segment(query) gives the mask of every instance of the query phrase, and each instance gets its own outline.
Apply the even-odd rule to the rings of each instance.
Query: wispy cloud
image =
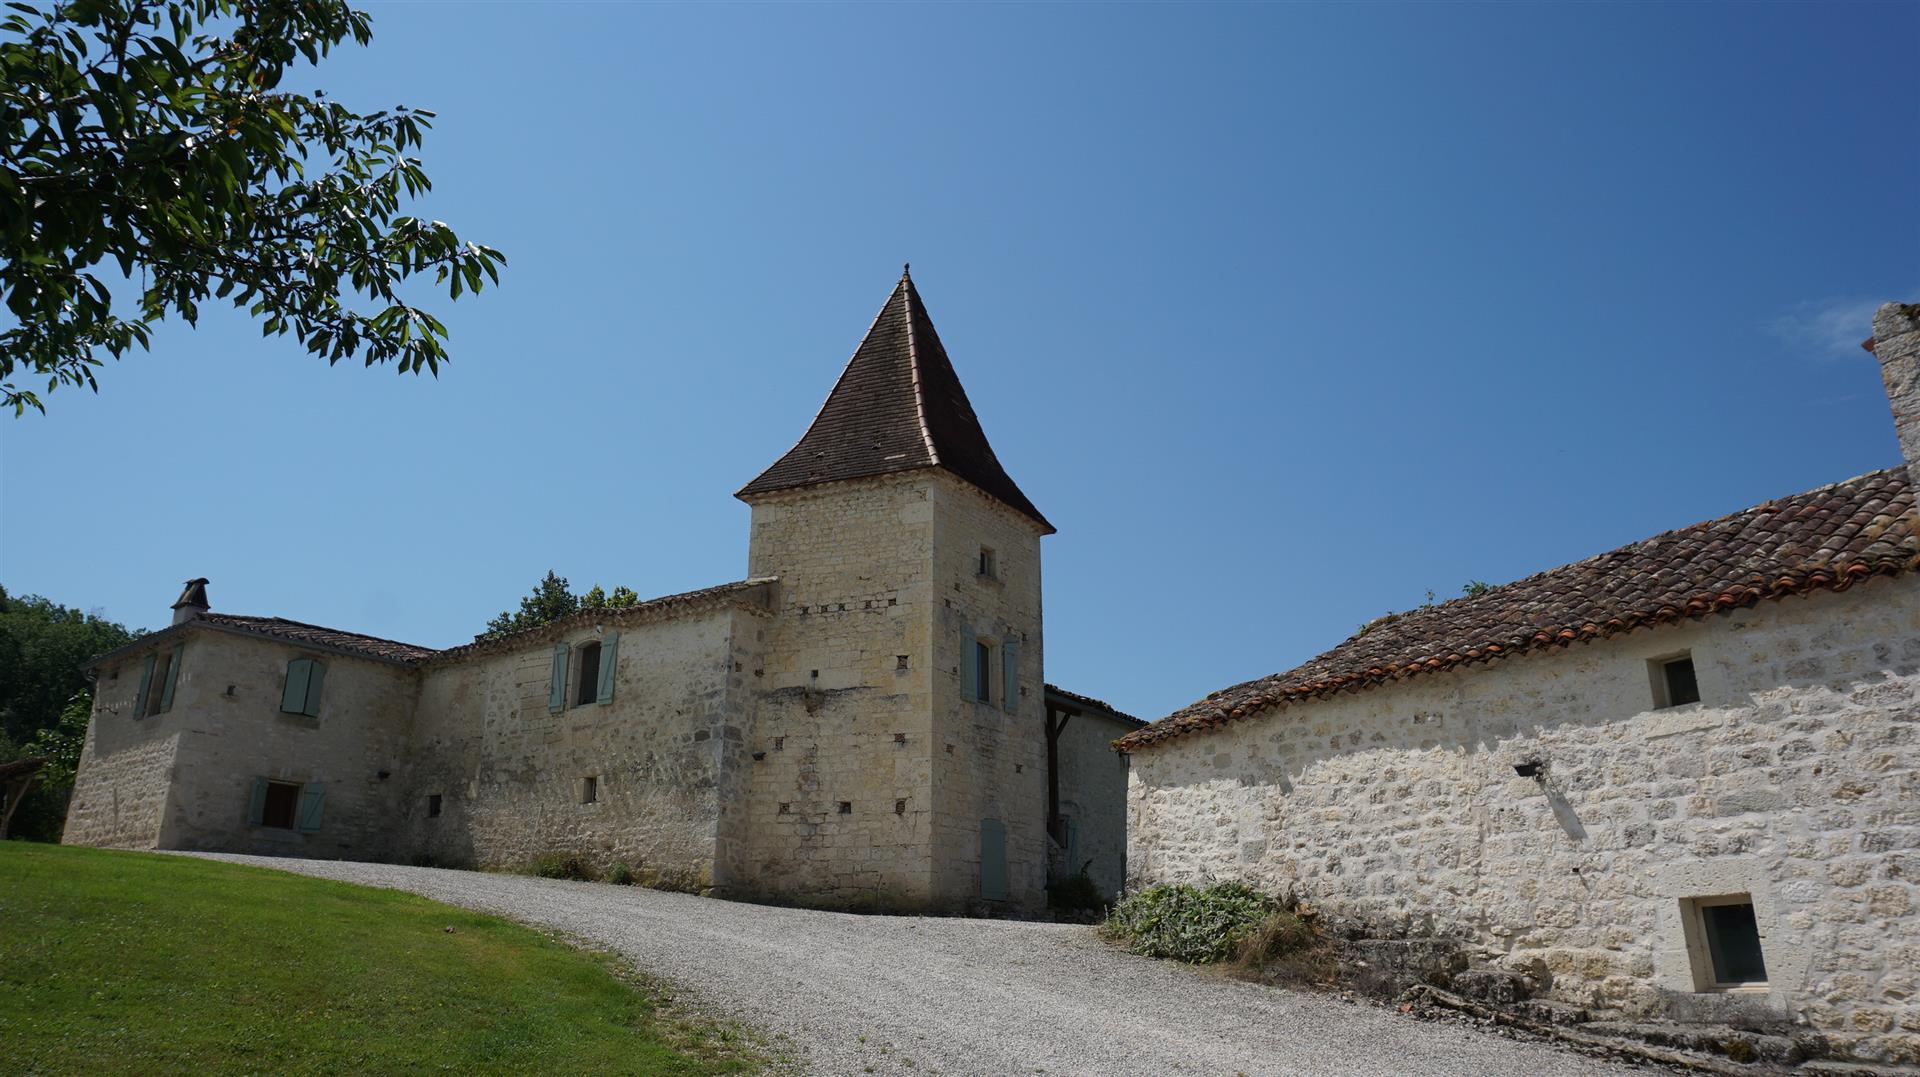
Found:
[[[1772,321],[1770,328],[1774,334],[1793,347],[1821,360],[1843,360],[1866,357],[1860,346],[1872,333],[1871,326],[1874,313],[1887,297],[1875,299],[1834,299],[1796,304]]]

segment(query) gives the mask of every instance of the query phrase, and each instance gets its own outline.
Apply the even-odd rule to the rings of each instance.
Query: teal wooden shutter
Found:
[[[308,659],[300,658],[289,661],[286,672],[286,679],[280,708],[281,712],[300,714],[305,712],[309,680],[314,663]]]
[[[1010,639],[1002,646],[1003,694],[1003,709],[1007,714],[1017,714],[1018,686],[1018,661],[1020,646],[1017,641]]]
[[[983,900],[1004,901],[1007,895],[1007,876],[1005,846],[1005,825],[999,820],[983,819],[980,824],[980,896]]]
[[[977,636],[970,627],[962,627],[962,652],[961,677],[962,697],[968,699],[975,699],[978,682],[977,655]]]
[[[557,643],[554,649],[552,659],[549,700],[550,713],[559,714],[565,707],[566,681],[570,647],[567,643]]]
[[[1067,864],[1070,874],[1082,873],[1089,864],[1082,864],[1080,860],[1080,847],[1077,820],[1071,817],[1064,819],[1067,841]]]
[[[302,787],[299,802],[296,828],[303,833],[315,833],[320,829],[325,786],[318,783],[308,783]]]
[[[318,716],[325,667],[323,663],[309,660],[309,677],[303,703],[303,713],[310,716]]]
[[[137,718],[145,716],[154,669],[157,661],[157,655],[150,654],[145,657],[143,671],[137,695],[133,717]]]
[[[597,689],[597,703],[602,704],[609,704],[613,701],[615,688],[615,673],[619,632],[612,632],[607,634],[602,646],[600,658],[599,682]]]
[[[264,816],[264,804],[267,788],[267,780],[263,777],[254,777],[252,785],[247,813],[247,821],[249,825],[257,826],[262,825]]]
[[[160,712],[169,711],[172,705],[184,651],[184,643],[179,643],[173,648],[161,700]]]

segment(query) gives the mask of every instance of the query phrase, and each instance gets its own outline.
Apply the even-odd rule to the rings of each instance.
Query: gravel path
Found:
[[[663,978],[746,1023],[795,1045],[805,1072],[824,1075],[895,1074],[1253,1075],[1455,1075],[1533,1077],[1562,1074],[1627,1075],[1626,1067],[1445,1023],[1424,1022],[1375,1007],[1213,977],[1179,965],[1132,957],[1101,943],[1088,927],[964,919],[861,916],[735,903],[636,888],[404,866],[221,855],[219,859],[405,891],[573,934],[623,953],[642,970]]]

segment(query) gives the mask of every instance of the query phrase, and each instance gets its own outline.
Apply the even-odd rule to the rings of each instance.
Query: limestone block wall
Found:
[[[394,820],[400,857],[463,865],[518,868],[549,852],[578,852],[603,867],[619,860],[671,884],[698,887],[714,884],[716,837],[721,811],[720,794],[744,756],[749,731],[733,683],[732,641],[739,626],[759,619],[739,609],[725,608],[617,626],[583,626],[554,639],[543,633],[512,649],[429,664],[423,672],[404,804]],[[570,668],[568,706],[556,716],[548,707],[555,639],[568,641],[571,653],[617,629],[613,701],[573,705],[578,657]],[[594,778],[593,800],[586,803],[585,778]],[[430,814],[433,796],[439,796],[440,814]]]
[[[753,753],[744,805],[741,888],[750,892],[823,904],[921,908],[931,899],[932,767],[931,695],[932,507],[928,472],[790,491],[754,498],[749,558],[751,576],[779,576],[777,609],[747,666],[754,698]]]
[[[72,842],[374,860],[388,854],[415,686],[411,670],[396,665],[303,649],[255,637],[199,629],[159,642],[163,651],[183,642],[172,707],[165,713],[138,719],[130,717],[146,652],[136,652],[99,675],[100,692],[89,734],[91,754],[83,759],[66,840]],[[311,832],[251,825],[247,815],[256,778],[324,786],[319,828]],[[288,663],[295,658],[317,659],[326,668],[318,716],[282,714],[280,708]],[[97,830],[102,808],[117,798],[123,805],[165,803],[158,835],[138,842]]]
[[[1072,847],[1065,852],[1062,862],[1069,873],[1086,866],[1089,875],[1104,894],[1114,896],[1122,890],[1126,879],[1127,839],[1126,831],[1129,757],[1113,750],[1112,742],[1137,727],[1089,713],[1073,715],[1059,737],[1060,811],[1074,823]]]
[[[183,720],[173,713],[141,719],[133,715],[144,659],[152,650],[141,650],[98,672],[94,688],[93,707],[62,841],[68,844],[144,849],[161,848],[163,820],[174,771],[174,761]],[[156,645],[153,650],[171,649],[171,640]]]
[[[933,708],[934,888],[937,904],[960,908],[980,897],[982,820],[996,820],[1005,826],[1007,901],[1014,908],[1044,908],[1047,855],[1044,666],[1039,529],[1027,518],[944,473],[932,473],[934,632]],[[989,702],[972,700],[962,686],[967,630],[992,646]],[[1011,714],[1005,707],[1004,657],[1010,644],[1016,644],[1016,702]],[[997,576],[984,579],[977,570],[982,546],[993,549]]]
[[[1487,956],[1546,972],[1553,995],[1587,1004],[1700,1016],[1735,1008],[1793,1016],[1872,1059],[1920,1060],[1920,720],[1920,583],[1910,577],[1866,582],[1846,592],[1788,599],[1721,616],[1288,707],[1136,752],[1129,794],[1132,883],[1240,878],[1388,928],[1454,933],[1479,945]],[[1697,992],[1682,927],[1686,897],[1751,893],[1769,977],[1763,991]],[[1653,710],[1649,660],[1691,651],[1703,702]],[[1515,776],[1514,763],[1545,761],[1544,782]]]

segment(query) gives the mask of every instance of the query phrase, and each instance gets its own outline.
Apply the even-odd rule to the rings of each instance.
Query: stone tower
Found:
[[[779,578],[777,612],[757,639],[735,645],[759,673],[747,818],[721,821],[740,838],[730,875],[752,890],[821,904],[954,910],[978,906],[1034,907],[1042,903],[1046,860],[1041,537],[1055,530],[1001,468],[909,276],[904,273],[800,442],[737,494],[752,507],[749,575]]]

